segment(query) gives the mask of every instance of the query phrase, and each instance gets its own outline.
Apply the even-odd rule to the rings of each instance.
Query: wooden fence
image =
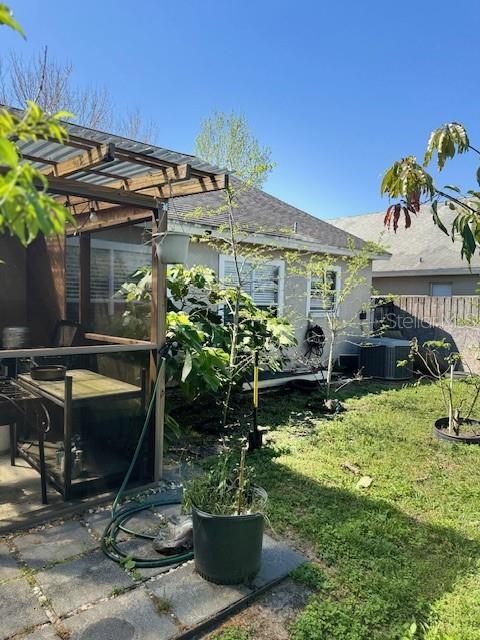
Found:
[[[373,304],[375,311],[374,318],[378,320],[383,318],[390,313],[398,314],[399,311],[404,314],[423,322],[433,325],[453,324],[458,326],[473,325],[480,325],[480,296],[476,295],[470,296],[425,296],[404,295],[400,296],[378,296],[373,298]]]

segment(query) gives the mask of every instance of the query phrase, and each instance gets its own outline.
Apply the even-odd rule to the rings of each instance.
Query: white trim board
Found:
[[[480,274],[480,268],[473,266],[471,270],[467,267],[461,267],[457,268],[417,269],[414,270],[382,271],[372,270],[372,278],[399,277],[433,276],[439,276],[444,277],[456,275],[468,275],[472,276]]]
[[[242,243],[269,246],[276,248],[280,248],[293,249],[310,253],[320,253],[344,256],[351,256],[355,253],[347,248],[323,244],[318,242],[288,237],[272,235],[252,231],[251,235],[246,236],[242,238]],[[180,231],[194,235],[203,236],[206,231],[211,233],[210,238],[224,240],[228,240],[228,234],[220,232],[216,227],[212,225],[179,221],[170,218],[168,222],[170,231]],[[389,260],[392,255],[386,252],[385,254],[373,255],[372,260]]]

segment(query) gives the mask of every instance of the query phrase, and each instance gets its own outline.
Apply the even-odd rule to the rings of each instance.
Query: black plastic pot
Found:
[[[196,571],[205,579],[211,582],[219,584],[236,584],[248,582],[260,571],[264,525],[264,516],[260,513],[228,516],[208,514],[194,507],[192,508],[194,557]],[[266,493],[261,489],[257,490],[266,501]]]
[[[448,428],[449,420],[447,416],[436,420],[434,424],[434,435],[439,439],[451,442],[454,442],[466,444],[480,444],[480,436],[468,435],[457,435],[454,433],[449,433]],[[468,428],[468,424],[473,425],[480,431],[480,421],[472,419],[463,422],[463,428]]]

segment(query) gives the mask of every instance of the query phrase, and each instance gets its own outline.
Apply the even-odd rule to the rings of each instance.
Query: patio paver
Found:
[[[35,577],[42,588],[44,593],[51,601],[54,609],[58,615],[63,615],[84,605],[110,595],[114,589],[129,587],[134,583],[125,571],[109,559],[100,551],[96,551],[78,559],[59,564],[51,568],[39,572]]]
[[[163,558],[153,548],[151,541],[138,539],[134,538],[122,543],[119,545],[123,552],[129,555],[136,556],[140,558],[154,558],[158,556],[159,559]],[[139,573],[143,578],[150,578],[169,571],[177,565],[169,565],[169,566],[153,568],[135,568],[135,571]]]
[[[174,504],[155,508],[151,511],[149,510],[143,511],[134,516],[127,524],[130,529],[149,533],[156,534],[163,523],[161,518],[156,514],[160,514],[168,519],[181,513],[181,504]],[[84,518],[87,524],[97,537],[101,537],[111,517],[111,510],[104,510],[93,514],[89,514]],[[127,540],[129,536],[119,531],[118,541]]]
[[[42,629],[38,629],[30,633],[25,636],[22,636],[21,640],[59,640],[59,636],[57,634],[53,625],[50,624]]]
[[[108,510],[82,516],[88,527],[75,520],[12,537],[12,542],[22,560],[37,570],[34,577],[42,593],[37,593],[20,574],[21,568],[5,541],[0,541],[0,640],[34,627],[22,640],[57,640],[58,631],[48,620],[38,601],[40,595],[45,597],[52,612],[63,619],[59,622],[73,640],[170,640],[206,627],[239,607],[243,607],[261,590],[282,579],[294,568],[305,560],[304,555],[265,535],[261,572],[251,584],[225,586],[209,583],[196,574],[192,561],[177,567],[137,570],[145,578],[153,578],[145,582],[136,581],[121,567],[106,557],[98,547],[99,542],[91,532],[101,533],[110,516]],[[156,557],[150,540],[130,539],[121,543],[132,555]],[[132,528],[145,529],[162,521],[153,512],[146,511],[130,523]],[[179,505],[170,505],[161,510],[166,517],[178,514]]]
[[[27,581],[23,579],[13,580],[0,585],[0,639],[3,640],[21,631],[26,628],[43,623],[48,622],[48,619]]]
[[[85,521],[87,525],[96,536],[100,539],[107,525],[111,518],[111,513],[109,509],[89,514],[85,516]],[[127,534],[122,533],[124,532],[119,532],[118,541],[120,541],[128,538]]]
[[[142,587],[84,611],[63,621],[64,626],[72,633],[69,640],[167,640],[174,637],[178,633],[178,629],[168,614],[159,615],[156,611],[152,600]]]
[[[39,531],[16,537],[14,543],[19,552],[20,558],[33,568],[37,569],[93,549],[99,545],[80,522],[70,521],[65,523],[45,528]]]
[[[283,543],[276,540],[264,534],[262,556],[262,563],[260,571],[254,579],[251,586],[255,589],[260,588],[268,584],[279,580],[285,577],[295,568],[299,565],[307,561],[307,557]]]
[[[0,582],[16,577],[20,575],[20,568],[15,558],[10,552],[8,547],[5,543],[0,541]]]
[[[169,603],[172,612],[182,625],[193,626],[207,619],[253,592],[245,586],[221,586],[207,582],[194,572],[194,562],[189,562],[154,581],[147,583],[147,588],[158,597]]]

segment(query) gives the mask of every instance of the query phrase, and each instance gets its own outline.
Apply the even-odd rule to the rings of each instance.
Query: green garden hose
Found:
[[[141,433],[131,462],[112,506],[112,516],[103,533],[101,543],[102,550],[112,560],[123,565],[131,561],[138,568],[153,568],[167,566],[184,562],[193,558],[193,552],[189,551],[167,557],[142,558],[126,553],[118,544],[117,537],[121,530],[138,538],[153,540],[156,536],[142,532],[131,530],[126,525],[130,519],[140,512],[155,507],[182,503],[177,499],[164,494],[155,495],[145,500],[140,504],[136,503],[128,504],[122,508],[119,507],[142,447],[148,428],[157,392],[160,376],[165,365],[165,357],[170,345],[166,345],[159,353],[163,359],[157,375]]]

